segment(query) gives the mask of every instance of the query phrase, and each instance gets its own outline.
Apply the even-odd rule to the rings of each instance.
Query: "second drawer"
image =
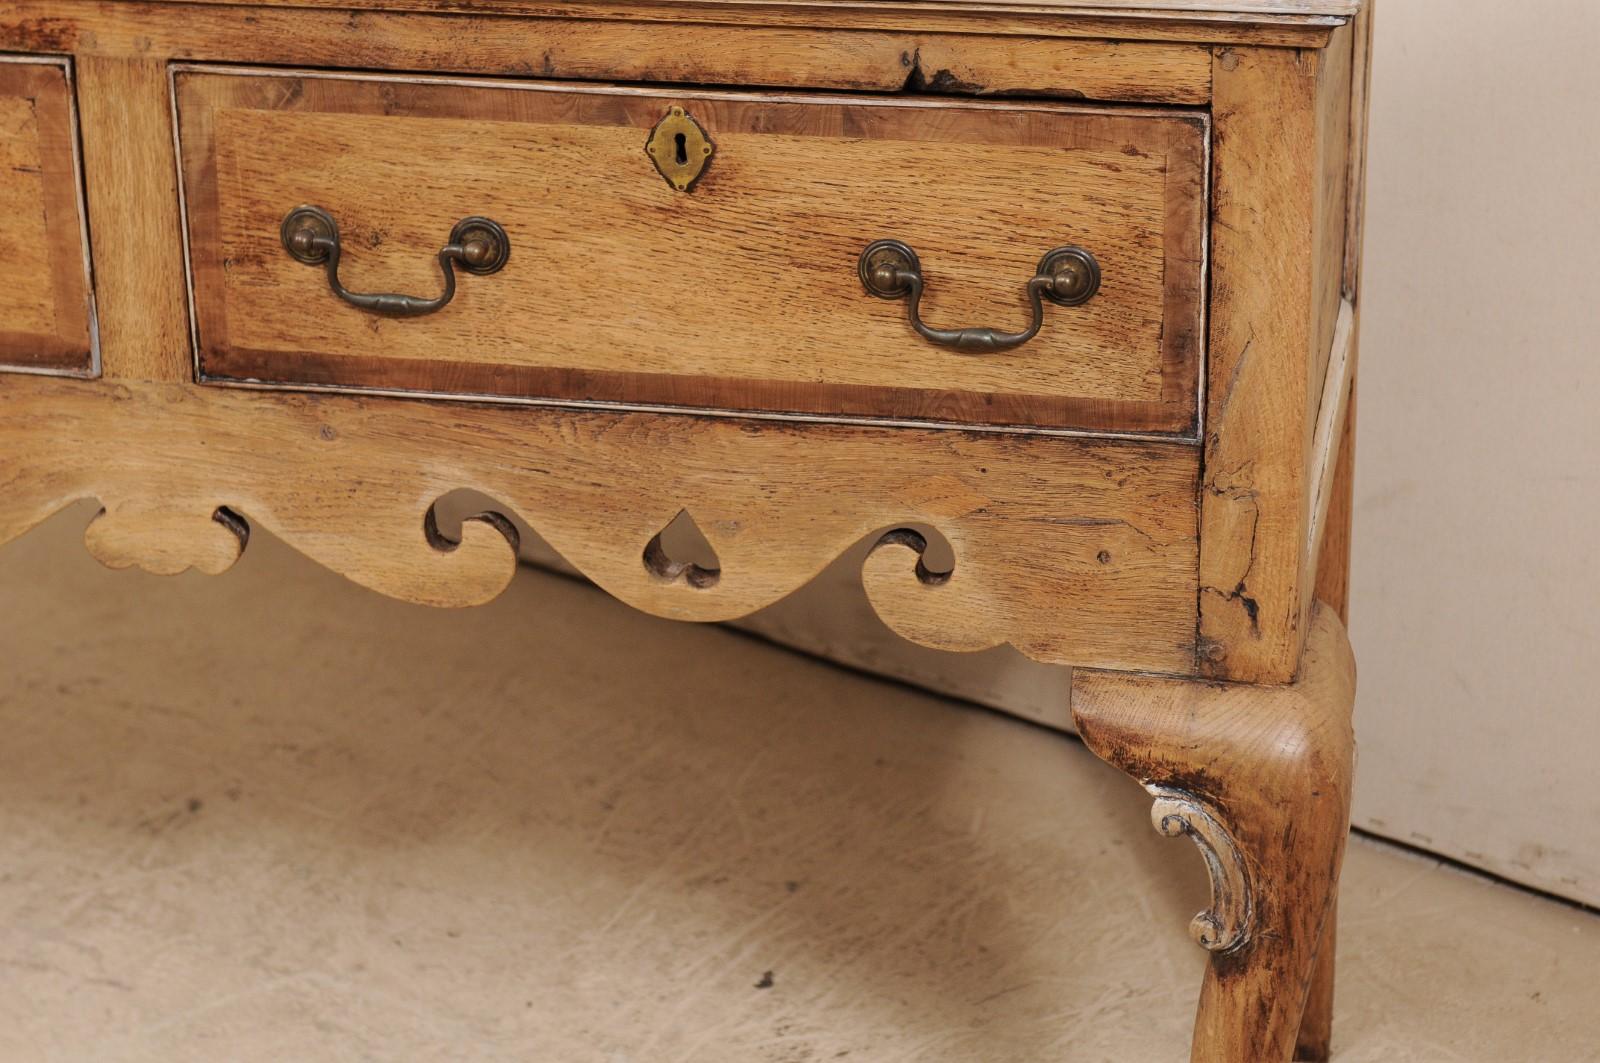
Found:
[[[1201,349],[1207,119],[1193,113],[905,98],[808,96],[189,68],[174,72],[200,369],[204,378],[500,396],[1193,436]],[[859,260],[870,243],[888,238],[913,248],[925,286],[919,312],[930,328],[1024,330],[1033,318],[1027,288],[1052,248],[1082,248],[1056,287],[1070,304],[1097,267],[1099,290],[1078,306],[1043,301],[1039,334],[1005,351],[960,350],[912,331],[907,298],[873,298]],[[446,286],[438,256],[460,221],[477,216],[498,222],[510,252],[491,276],[460,268],[495,257],[481,230],[459,232],[453,297],[431,310]],[[325,259],[336,230],[339,282],[355,293],[406,292],[416,301],[341,299],[331,291]],[[905,261],[892,261],[876,280],[907,288]]]

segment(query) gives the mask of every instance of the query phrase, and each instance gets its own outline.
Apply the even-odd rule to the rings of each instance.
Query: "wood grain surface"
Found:
[[[86,497],[101,503],[84,542],[108,566],[222,572],[262,529],[368,589],[431,606],[469,606],[499,595],[514,573],[519,519],[610,594],[653,615],[704,622],[740,618],[787,596],[855,546],[867,599],[891,630],[949,652],[1011,645],[1035,660],[1075,667],[1071,709],[1088,746],[1152,791],[1159,830],[1199,841],[1213,878],[1214,903],[1192,926],[1212,955],[1193,1044],[1196,1063],[1324,1059],[1329,1045],[1336,888],[1349,814],[1353,665],[1338,613],[1346,596],[1368,14],[1352,0],[215,0],[192,2],[0,0],[0,49],[71,56],[79,76],[88,214],[104,323],[104,380],[0,375],[0,544]],[[1100,258],[1105,286],[1087,307],[1048,307],[1039,337],[1002,355],[962,355],[917,339],[902,303],[871,298],[855,274],[860,249],[880,237],[906,240],[921,256],[933,326],[1022,328],[1024,286],[1047,249],[1079,243]],[[321,273],[284,253],[279,222],[307,202],[339,220],[350,289],[432,295],[440,284],[436,254],[458,218],[487,214],[510,232],[510,265],[492,277],[462,277],[455,302],[428,318],[381,319],[338,302]],[[11,259],[59,242],[59,206],[36,188],[71,150],[69,95],[49,103],[0,62],[0,203]],[[670,188],[644,155],[645,136],[672,104],[689,109],[717,147],[705,178],[688,194]],[[40,333],[72,295],[53,258],[0,300],[7,321]]]
[[[1271,683],[1288,681],[1299,659],[1315,577],[1309,529],[1312,518],[1313,439],[1337,326],[1344,274],[1353,126],[1335,113],[1351,103],[1353,50],[1347,41],[1318,53],[1265,49],[1220,51],[1215,72],[1214,205],[1204,484],[1201,498],[1201,668],[1222,679]]]
[[[80,207],[72,92],[65,62],[37,62],[0,55],[0,259],[6,263],[7,277],[0,289],[0,365],[88,374],[93,368],[93,328],[84,227]]]
[[[1360,269],[1364,237],[1368,112],[1375,7],[1369,0],[1362,8],[1352,24],[1347,215],[1342,289],[1349,312],[1350,336],[1339,391],[1341,409],[1329,419],[1334,425],[1327,471],[1326,503],[1319,490],[1314,514],[1322,514],[1311,534],[1313,589],[1308,599],[1332,609],[1347,627],[1350,623],[1349,599],[1354,499],[1356,406],[1360,323]],[[1296,1059],[1318,1063],[1331,1059],[1339,935],[1337,898],[1328,913],[1296,1042]]]
[[[1322,389],[1335,348],[1334,336],[1344,301],[1345,246],[1348,235],[1351,203],[1352,92],[1354,32],[1348,29],[1335,33],[1328,48],[1316,56],[1319,72],[1317,89],[1316,136],[1318,165],[1312,287],[1314,297],[1311,348],[1307,380],[1308,394],[1315,396]],[[1307,418],[1308,441],[1318,411],[1313,403]]]
[[[363,12],[495,14],[513,16],[707,24],[789,26],[834,29],[919,29],[930,32],[1174,41],[1316,48],[1325,45],[1330,31],[1346,22],[1359,0],[1314,0],[1253,3],[1249,0],[1145,3],[1039,0],[1032,2],[991,2],[987,0],[629,0],[264,0],[170,0],[166,3],[128,3],[158,16],[163,8],[240,6],[263,11],[276,7],[325,8]]]
[[[891,31],[581,19],[522,18],[488,15],[197,5],[170,6],[85,0],[66,9],[51,0],[0,1],[0,41],[10,48],[68,50],[87,55],[323,67],[614,81],[761,86],[953,95],[1003,95],[1195,105],[1208,102],[1212,67],[1209,47],[1182,42],[1124,42],[1113,48],[1098,39],[928,32],[914,26]]]
[[[1343,302],[1332,344],[1332,353],[1325,377],[1311,446],[1312,456],[1308,494],[1311,509],[1307,535],[1308,560],[1306,568],[1309,573],[1319,573],[1323,551],[1337,552],[1347,546],[1348,529],[1341,526],[1340,506],[1345,503],[1338,497],[1339,473],[1349,421],[1348,410],[1353,395],[1355,362],[1355,310],[1349,302]],[[1332,599],[1326,599],[1342,617],[1345,607],[1344,594],[1336,588],[1328,587],[1336,593]],[[1314,598],[1305,605],[1308,612],[1314,601],[1324,599]]]
[[[106,377],[174,381],[193,379],[183,282],[184,268],[167,64],[159,58],[118,59],[87,55],[77,60],[84,131],[85,171],[101,323],[103,371]]]
[[[1075,674],[1072,698],[1075,723],[1089,748],[1159,796],[1175,794],[1220,826],[1205,841],[1221,840],[1221,864],[1236,873],[1244,894],[1216,898],[1243,918],[1246,933],[1235,947],[1213,951],[1201,995],[1193,1045],[1192,1063],[1288,1063],[1294,1053],[1323,940],[1332,941],[1330,926],[1349,823],[1354,747],[1351,719],[1356,671],[1344,629],[1331,606],[1314,609],[1305,652],[1295,683],[1281,687],[1199,683],[1081,671]],[[1324,1035],[1310,1047],[1327,1049]]]
[[[975,650],[1008,642],[1041,661],[1188,673],[1194,662],[1196,448],[1178,445],[950,431],[756,423],[733,418],[607,413],[276,393],[187,386],[0,377],[0,459],[10,482],[0,497],[0,543],[80,498],[97,497],[105,509],[86,534],[92,551],[105,563],[164,572],[222,570],[238,556],[250,525],[260,525],[330,568],[385,594],[433,605],[469,605],[493,598],[509,581],[517,559],[500,517],[467,522],[458,533],[434,530],[433,503],[458,488],[480,491],[528,521],[555,549],[610,593],[647,612],[689,621],[738,618],[789,594],[853,544],[913,524],[933,528],[953,553],[954,565],[924,572],[913,536],[889,536],[863,570],[868,596],[889,625],[913,640],[947,650]],[[648,561],[648,544],[685,509],[718,557],[717,578],[699,581]]]
[[[841,4],[834,0],[826,0],[829,4],[864,8],[872,6],[935,9],[941,4],[964,10],[1006,12],[1022,6],[1071,14],[1084,11],[1125,13],[1129,18],[1190,18],[1211,15],[1251,16],[1265,19],[1314,15],[1346,17],[1355,13],[1361,0],[1030,0],[1025,4],[971,0],[922,0],[918,3],[886,4]],[[263,6],[312,6],[319,3],[372,8],[404,8],[409,0],[232,0],[220,0]],[[655,0],[661,8],[694,11],[721,6],[734,9],[771,4],[771,0]],[[518,0],[476,0],[460,5],[491,10],[500,7],[520,10]],[[786,0],[782,6],[795,7],[814,6],[825,0]],[[628,3],[615,0],[595,0],[593,6],[629,7]]]
[[[177,82],[202,371],[207,377],[1185,435],[1194,425],[1204,238],[1204,119],[1051,106],[896,102],[315,77],[241,76],[180,71]],[[1023,287],[1049,248],[1078,243],[1096,254],[1106,277],[1099,296],[1081,308],[1047,307],[1044,332],[1022,348],[994,355],[967,355],[921,341],[907,325],[905,304],[865,294],[855,271],[860,250],[882,236],[905,240],[919,252],[928,284],[923,316],[946,327],[1027,321]],[[338,219],[346,249],[340,278],[352,288],[432,294],[441,285],[434,255],[459,217],[487,214],[506,226],[514,251],[503,273],[464,280],[452,305],[423,319],[381,319],[336,301],[321,274],[284,253],[278,231],[284,213],[303,202],[324,206]],[[717,145],[708,170],[690,193],[678,192],[658,175],[642,149],[649,131],[673,104],[687,107]]]

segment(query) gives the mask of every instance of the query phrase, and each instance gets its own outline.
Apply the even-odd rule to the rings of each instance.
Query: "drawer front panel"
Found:
[[[84,226],[81,213],[72,90],[66,61],[0,55],[0,260],[8,264],[6,282],[0,286],[0,367],[87,373],[93,370],[93,324]]]
[[[1193,114],[1095,110],[1057,105],[788,96],[184,69],[175,75],[200,364],[207,378],[1088,430],[1193,435],[1199,366],[1205,201],[1206,120]],[[1066,244],[1089,249],[1103,271],[1100,292],[1081,307],[1045,305],[1040,335],[1009,352],[974,354],[937,346],[912,333],[905,303],[865,292],[856,260],[873,240],[899,239],[916,250],[927,283],[921,313],[932,326],[1022,328],[1030,318],[1025,288],[1045,252]],[[346,305],[330,293],[324,272],[287,254],[279,225],[300,204],[322,206],[339,226],[340,280],[352,289],[434,295],[443,287],[436,255],[462,217],[487,216],[503,225],[512,248],[504,269],[491,276],[463,276],[450,304],[424,317],[393,318]],[[645,148],[653,128],[675,106],[687,110],[714,146],[709,166],[687,192],[662,179]]]

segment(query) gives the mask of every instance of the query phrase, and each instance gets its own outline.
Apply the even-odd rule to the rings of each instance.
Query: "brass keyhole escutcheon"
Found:
[[[652,131],[644,148],[656,168],[672,187],[679,191],[689,191],[705,172],[715,151],[715,146],[701,126],[682,107],[672,106]]]

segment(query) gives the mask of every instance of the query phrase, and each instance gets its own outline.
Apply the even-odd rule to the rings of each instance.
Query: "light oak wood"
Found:
[[[1326,376],[1344,296],[1345,244],[1348,234],[1352,126],[1351,105],[1354,55],[1352,29],[1346,28],[1335,33],[1328,47],[1318,55],[1316,134],[1319,183],[1316,189],[1312,290],[1315,296],[1307,386],[1309,395],[1318,396]],[[1313,404],[1307,419],[1308,434],[1318,412]]]
[[[1353,95],[1349,43],[1316,53],[1275,50],[1219,50],[1214,74],[1213,243],[1202,525],[1200,627],[1201,669],[1228,680],[1279,683],[1292,676],[1302,646],[1315,575],[1311,557],[1313,433],[1334,342],[1344,270],[1351,124],[1332,117]]]
[[[80,203],[76,134],[69,70],[64,62],[0,56],[0,259],[6,263],[7,279],[0,287],[0,365],[38,370],[88,374],[94,370],[93,306],[89,290],[86,239]]]
[[[1292,1056],[1334,901],[1348,827],[1354,744],[1350,723],[1356,671],[1344,630],[1332,608],[1317,607],[1297,681],[1282,687],[1215,684],[1084,671],[1075,674],[1072,701],[1078,732],[1095,753],[1134,777],[1157,797],[1158,825],[1165,833],[1194,835],[1213,869],[1214,907],[1196,919],[1204,943],[1213,949],[1201,996],[1192,1055],[1193,1063],[1286,1063]]]
[[[76,65],[81,101],[87,198],[96,274],[103,374],[108,378],[177,381],[193,378],[184,297],[181,228],[166,65],[160,58],[116,59],[84,55]]]
[[[1306,571],[1317,573],[1331,523],[1341,519],[1335,508],[1337,478],[1348,422],[1347,413],[1353,390],[1355,362],[1355,310],[1350,302],[1343,302],[1332,344],[1332,355],[1328,365],[1313,436],[1311,477],[1308,491],[1311,502],[1311,516],[1308,526]],[[1334,601],[1335,610],[1342,613],[1343,602]],[[1306,611],[1310,610],[1313,601],[1307,600]]]
[[[1331,468],[1324,473],[1330,481],[1324,501],[1319,502],[1320,520],[1312,538],[1315,578],[1314,601],[1335,612],[1343,624],[1349,624],[1349,568],[1353,523],[1353,504],[1356,372],[1359,314],[1352,313],[1350,320],[1352,332],[1343,370],[1342,402],[1335,418]],[[1331,1058],[1337,947],[1337,907],[1335,903],[1325,926],[1296,1044],[1295,1059],[1309,1063],[1325,1063]]]
[[[1353,24],[1351,102],[1349,186],[1347,193],[1347,228],[1343,285],[1345,297],[1356,303],[1359,289],[1359,277],[1363,246],[1366,191],[1368,126],[1367,118],[1372,68],[1372,47],[1375,19],[1375,1],[1368,0]]]
[[[917,30],[879,31],[570,19],[526,19],[420,11],[401,13],[214,6],[164,7],[116,2],[77,2],[65,18],[54,0],[0,3],[0,40],[10,47],[68,50],[83,54],[132,57],[160,54],[176,59],[367,69],[426,70],[467,74],[725,85],[738,84],[860,91],[1051,97],[1157,103],[1204,104],[1210,99],[1211,51],[1203,45],[1174,42],[1126,42],[1113,48],[1098,40],[921,32]]]
[[[1220,51],[1215,70],[1213,277],[1203,492],[1200,619],[1202,668],[1213,674],[1251,681],[1282,681],[1293,668],[1299,644],[1297,591],[1307,513],[1305,495],[1307,393],[1316,176],[1315,59],[1302,52]]]
[[[1354,73],[1352,80],[1352,110],[1358,117],[1352,124],[1348,233],[1346,240],[1346,262],[1343,280],[1345,295],[1353,310],[1347,375],[1350,379],[1339,436],[1339,447],[1332,490],[1321,534],[1313,540],[1318,546],[1314,599],[1330,603],[1348,624],[1349,568],[1352,528],[1356,414],[1360,324],[1360,267],[1364,238],[1364,211],[1366,178],[1367,100],[1371,75],[1371,47],[1374,28],[1374,4],[1364,6],[1355,24]]]
[[[105,563],[171,573],[190,567],[218,572],[238,556],[241,529],[258,524],[333,570],[385,594],[431,605],[470,606],[498,595],[516,565],[503,520],[467,524],[456,548],[426,530],[435,501],[458,488],[481,491],[528,520],[558,552],[612,594],[645,611],[677,619],[711,621],[741,617],[791,593],[854,543],[908,525],[930,525],[955,553],[948,576],[920,578],[904,537],[891,538],[863,571],[869,597],[889,625],[915,641],[949,650],[974,650],[1008,642],[1039,660],[1180,672],[1192,667],[1197,451],[1184,446],[1031,436],[751,422],[738,419],[546,410],[126,383],[111,386],[27,377],[0,378],[0,455],[9,478],[0,498],[0,543],[81,498],[98,497],[106,511],[88,531],[89,547]],[[720,559],[720,575],[706,586],[654,572],[644,558],[650,540],[686,509]]]
[[[1204,252],[1204,119],[1185,115],[1097,111],[1049,104],[984,105],[361,78],[254,76],[180,71],[176,79],[201,367],[206,377],[1124,432],[1190,435],[1195,424]],[[1023,289],[1045,251],[1070,243],[1090,249],[1105,272],[1101,293],[1083,307],[1048,307],[1041,335],[1014,351],[974,356],[924,342],[908,326],[904,302],[876,299],[862,289],[855,260],[870,241],[901,238],[919,252],[927,282],[923,317],[946,327],[1027,321]],[[279,223],[298,204],[320,204],[337,218],[346,250],[340,278],[354,289],[434,294],[441,284],[434,255],[459,217],[486,214],[506,227],[514,249],[506,269],[488,278],[465,277],[451,306],[422,319],[383,319],[335,300],[323,275],[283,251]],[[716,146],[708,170],[688,194],[662,180],[643,150],[651,129],[673,105],[688,108]]]
[[[878,616],[909,640],[954,652],[1011,643],[1034,659],[1076,667],[1071,707],[1088,744],[1151,789],[1159,830],[1196,840],[1213,878],[1214,901],[1192,928],[1212,956],[1194,1042],[1201,1063],[1326,1059],[1331,1035],[1335,888],[1349,808],[1353,668],[1339,618],[1347,598],[1370,10],[1348,0],[566,0],[0,1],[0,49],[70,56],[78,70],[88,214],[105,323],[105,381],[0,374],[0,542],[84,497],[101,500],[85,545],[107,565],[222,572],[261,528],[363,585],[411,601],[453,607],[493,598],[513,573],[516,514],[611,594],[659,616],[712,621],[742,616],[787,595],[852,546],[870,543],[861,578]],[[1102,297],[1080,311],[1050,307],[1037,344],[997,357],[958,356],[912,339],[902,304],[868,298],[854,274],[859,248],[884,235],[916,246],[929,279],[926,315],[935,325],[1021,325],[1021,287],[1048,247],[1084,242],[1107,266]],[[279,245],[279,220],[308,199],[340,219],[352,288],[435,292],[437,247],[463,214],[497,215],[512,232],[511,268],[463,280],[457,302],[434,318],[381,322],[335,302],[318,270],[291,261]],[[674,101],[705,121],[719,152],[694,193],[672,192],[643,156],[644,134]],[[472,520],[448,520],[462,488],[494,500]],[[687,523],[701,541],[692,553],[675,539]],[[409,387],[473,400],[406,397]]]
[[[881,7],[901,7],[909,10],[934,8],[939,3],[966,10],[1003,12],[1025,6],[1038,10],[1053,10],[1068,14],[1077,12],[1118,13],[1134,19],[1199,18],[1210,16],[1254,16],[1266,21],[1287,16],[1294,17],[1309,15],[1352,16],[1360,6],[1359,0],[1032,0],[1027,5],[983,0],[924,0],[919,4],[877,4]],[[682,11],[711,10],[721,6],[731,10],[758,5],[763,0],[657,0],[661,9]],[[342,3],[352,7],[404,7],[404,1],[384,0],[374,3],[345,0],[220,0],[266,6],[311,6],[318,3]],[[468,6],[479,9],[523,11],[523,5],[511,0],[477,0]],[[591,6],[629,7],[614,0],[601,0]],[[805,6],[808,0],[789,0],[788,6]],[[859,4],[851,6],[866,7],[874,5]]]
[[[1317,48],[1325,45],[1330,31],[1345,23],[1360,1],[1253,3],[1249,0],[1212,3],[1142,3],[1045,0],[1006,3],[983,0],[642,0],[286,0],[271,0],[256,7],[293,6],[423,11],[492,12],[510,15],[751,25],[795,25],[833,28],[888,29],[916,26],[930,31],[1111,38],[1118,40],[1168,40]],[[181,0],[186,3],[211,4],[216,0]],[[254,0],[222,0],[226,3],[250,3]]]
[[[1332,483],[1319,530],[1312,535],[1315,581],[1312,598],[1334,610],[1344,624],[1349,625],[1350,558],[1353,529],[1357,371],[1360,323],[1360,268],[1363,241],[1366,176],[1367,99],[1370,88],[1374,3],[1368,2],[1353,23],[1350,137],[1347,203],[1347,227],[1342,287],[1346,303],[1352,307],[1342,410],[1334,417],[1338,451],[1333,463]],[[1312,1063],[1325,1063],[1332,1058],[1336,972],[1338,908],[1336,900],[1327,918],[1296,1043],[1295,1059]]]

